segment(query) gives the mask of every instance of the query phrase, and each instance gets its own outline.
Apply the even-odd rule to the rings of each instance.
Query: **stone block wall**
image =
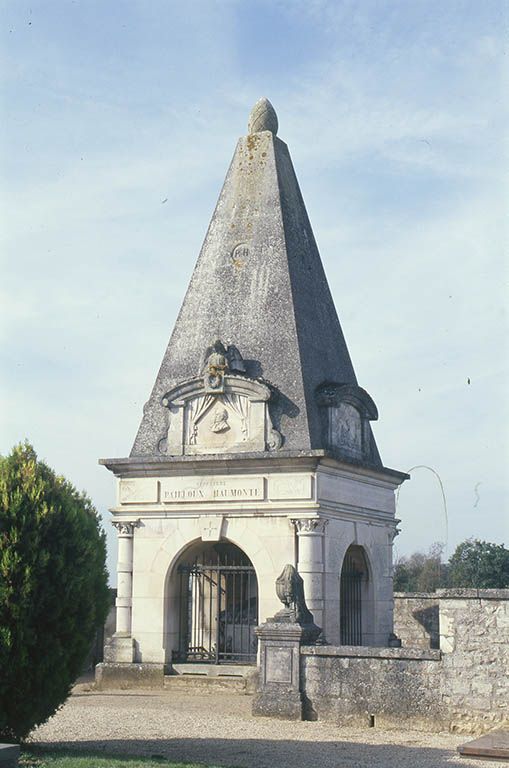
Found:
[[[509,725],[509,589],[499,590],[456,589],[437,591],[440,608],[440,648],[442,652],[442,701],[449,714],[452,729],[461,731],[486,730],[498,724]]]
[[[403,647],[407,647],[427,649],[439,649],[439,599],[436,594],[420,593],[394,593],[394,632],[401,639]]]
[[[415,595],[399,600],[397,632],[404,641],[404,647],[386,649],[361,647],[321,646],[301,648],[301,689],[304,695],[306,716],[312,719],[328,719],[343,724],[349,723],[369,725],[374,716],[374,724],[383,727],[407,727],[475,733],[509,725],[509,590],[440,590],[434,595]],[[436,617],[425,626],[421,616],[434,616],[437,612],[434,606],[438,606],[439,639],[440,651],[422,647],[436,636]]]
[[[396,648],[381,649],[377,648],[316,646],[301,648],[301,669],[303,688],[305,692],[305,718],[333,720],[340,725],[368,726],[373,725],[384,728],[431,728],[439,731],[442,727],[440,693],[441,663],[439,651]]]

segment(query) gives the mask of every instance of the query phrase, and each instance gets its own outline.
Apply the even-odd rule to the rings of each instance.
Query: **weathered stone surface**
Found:
[[[509,590],[441,590],[437,592],[440,609],[440,646],[443,652],[442,695],[448,706],[451,729],[462,732],[486,730],[498,724],[509,726]]]
[[[326,646],[312,652],[310,648],[302,648],[302,676],[305,682],[304,691],[306,698],[306,716],[310,719],[333,719],[341,725],[350,724],[364,726],[369,724],[370,715],[374,715],[376,724],[382,727],[401,727],[403,722],[406,727],[417,728],[423,725],[439,730],[443,727],[440,693],[440,662],[438,658],[427,659],[422,651],[413,658],[408,654],[401,653],[402,649],[378,649],[358,649],[330,648]]]
[[[278,718],[288,720],[303,720],[303,704],[302,695],[298,692],[288,691],[284,693],[274,690],[266,690],[256,694],[253,699],[252,710],[253,715],[258,716]]]
[[[186,296],[141,423],[131,456],[157,455],[161,443],[168,435],[168,408],[163,405],[164,395],[181,383],[200,376],[204,352],[217,338],[236,347],[242,357],[247,377],[271,382],[272,393],[270,412],[275,429],[283,434],[284,448],[304,450],[326,447],[327,438],[321,421],[323,408],[318,405],[316,389],[326,382],[356,386],[357,382],[286,144],[274,135],[268,110],[253,133],[240,139],[207,234]],[[368,443],[362,460],[377,466],[382,465],[368,424]]]
[[[394,593],[394,632],[401,640],[403,646],[425,648],[439,648],[439,601],[438,596],[424,593]]]
[[[14,768],[18,765],[18,761],[20,752],[20,748],[18,745],[4,744],[0,744],[0,768]]]
[[[496,725],[509,726],[509,590],[444,590],[432,595],[420,594],[397,599],[403,606],[403,611],[396,609],[399,620],[398,632],[409,641],[417,636],[410,623],[420,624],[409,607],[427,608],[431,605],[439,607],[440,651],[422,647],[382,648],[317,646],[301,648],[301,672],[306,717],[335,720],[340,723],[366,724],[368,716],[374,714],[376,724],[386,727],[398,727],[404,722],[410,728],[446,729],[468,733],[487,731]]]
[[[251,111],[248,124],[248,133],[251,134],[267,130],[272,132],[275,136],[278,130],[278,118],[273,106],[269,100],[265,97],[258,100]]]
[[[303,699],[301,693],[300,660],[299,647],[306,634],[305,628],[295,621],[296,610],[286,609],[260,626],[255,631],[260,643],[260,660],[258,692],[254,698],[252,711],[254,715],[301,720],[303,713]]]
[[[134,661],[134,642],[130,635],[124,635],[121,633],[115,633],[104,646],[104,661],[110,663],[130,663]]]
[[[460,755],[484,758],[488,758],[494,760],[509,760],[509,730],[501,729],[485,735],[479,738],[459,746],[458,751]]]
[[[95,677],[95,685],[98,690],[114,689],[145,688],[151,689],[156,688],[163,688],[164,684],[164,667],[162,664],[142,663],[101,663],[96,666]]]

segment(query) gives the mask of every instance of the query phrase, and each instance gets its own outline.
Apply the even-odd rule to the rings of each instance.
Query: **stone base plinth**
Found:
[[[0,744],[0,768],[16,768],[18,765],[18,760],[20,752],[20,748],[18,745],[6,744]]]
[[[273,691],[264,691],[259,693],[254,697],[252,707],[252,714],[255,716],[262,716],[278,718],[289,720],[303,720],[303,705],[301,693],[289,692],[285,692],[281,690],[275,690]]]
[[[97,690],[143,688],[150,689],[163,688],[164,684],[164,665],[160,664],[146,663],[130,663],[109,662],[98,664],[95,669],[95,682]]]
[[[110,642],[104,646],[104,661],[108,663],[132,663],[134,660],[134,641],[130,635],[119,633],[115,633],[111,638]]]

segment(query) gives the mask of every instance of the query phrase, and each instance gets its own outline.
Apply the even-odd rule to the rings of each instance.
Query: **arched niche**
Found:
[[[340,639],[341,645],[359,646],[364,645],[369,645],[374,632],[374,588],[372,574],[364,548],[357,545],[351,545],[347,550],[343,560],[340,579]]]
[[[175,663],[242,664],[256,664],[257,643],[254,629],[258,623],[258,581],[253,564],[243,550],[231,541],[207,542],[196,540],[183,550],[168,574],[166,589],[166,646],[167,661]]]

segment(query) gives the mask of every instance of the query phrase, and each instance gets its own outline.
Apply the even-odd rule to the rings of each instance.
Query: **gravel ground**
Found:
[[[240,694],[211,693],[201,695],[169,691],[160,692],[114,691],[101,693],[82,689],[75,691],[63,708],[47,723],[35,731],[30,740],[54,747],[73,746],[113,754],[160,756],[175,760],[245,768],[387,768],[440,768],[444,766],[500,766],[500,762],[459,758],[455,748],[470,738],[463,736],[407,731],[388,731],[346,728],[323,722],[291,722],[250,716],[251,697]]]

